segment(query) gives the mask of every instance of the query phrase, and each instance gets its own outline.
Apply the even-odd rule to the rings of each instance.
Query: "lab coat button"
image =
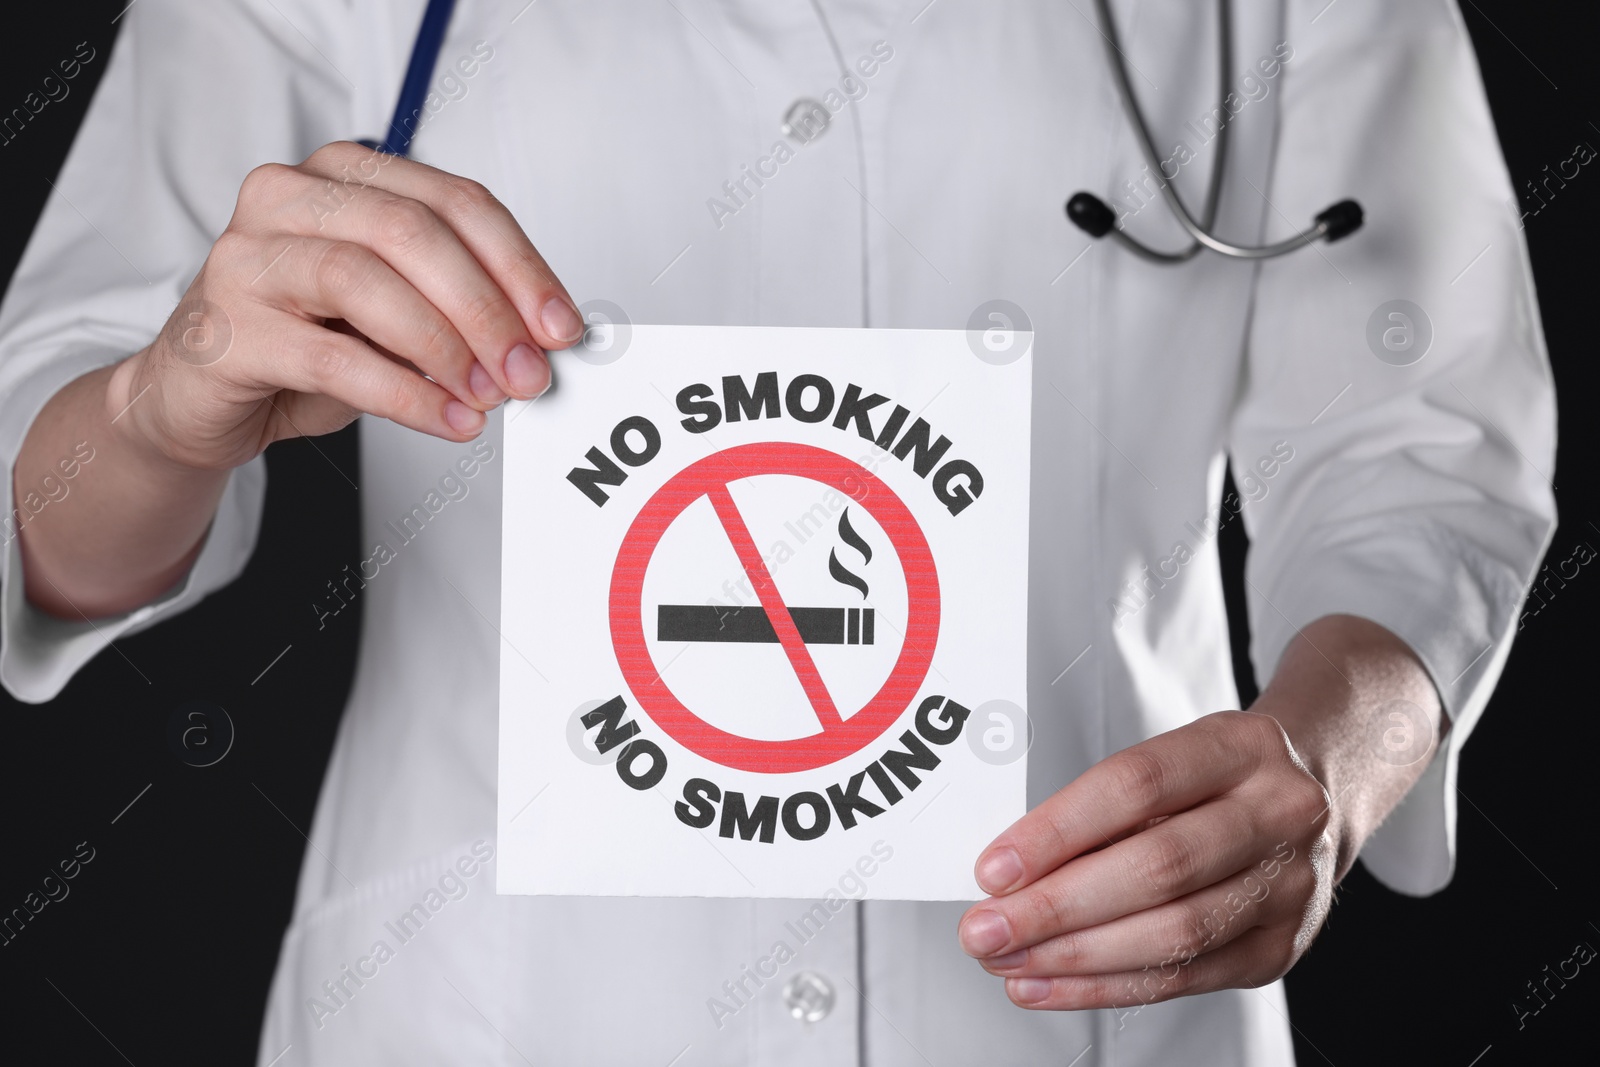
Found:
[[[819,974],[811,971],[801,971],[792,977],[783,989],[783,1000],[795,1020],[809,1024],[820,1022],[830,1013],[835,1001],[835,993],[831,984]]]
[[[784,134],[804,145],[819,136],[828,128],[831,122],[831,114],[824,105],[812,98],[800,98],[793,103],[785,113],[781,128]]]

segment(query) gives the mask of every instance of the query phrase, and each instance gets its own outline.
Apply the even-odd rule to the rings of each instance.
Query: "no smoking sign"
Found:
[[[625,360],[557,362],[557,387],[539,401],[507,409],[502,596],[499,888],[502,892],[754,896],[817,896],[874,843],[894,849],[870,895],[906,899],[959,899],[978,895],[970,870],[979,848],[1024,811],[1027,728],[1025,682],[1029,360],[1000,365],[974,359],[962,332],[634,327]]]
[[[875,475],[857,463],[813,446],[784,441],[739,445],[696,462],[669,480],[641,509],[619,551],[610,589],[612,637],[626,682],[644,710],[672,738],[711,761],[739,770],[778,773],[819,768],[861,750],[896,722],[924,681],[936,646],[939,626],[939,584],[931,552],[913,514]],[[733,483],[761,475],[787,475],[846,496],[877,519],[901,565],[908,596],[899,636],[883,635],[901,647],[888,676],[866,704],[855,709],[839,707],[811,652],[815,643],[847,644],[864,649],[877,644],[877,608],[789,606],[729,489]],[[728,646],[730,656],[743,651],[732,647],[754,639],[776,641],[817,722],[815,731],[784,740],[752,737],[710,724],[679,700],[644,635],[651,611],[643,596],[647,569],[669,525],[699,500],[707,500],[743,571],[738,587],[753,590],[757,605],[717,604],[715,594],[703,605],[661,605],[655,609],[658,642],[701,641]],[[717,657],[702,657],[714,675],[734,671],[733,660],[720,669]],[[790,486],[788,494],[805,515],[806,489]],[[770,685],[765,693],[737,693],[740,701],[777,698]],[[871,548],[859,549],[863,572],[873,563]],[[830,577],[843,568],[832,551]],[[839,522],[850,530],[847,505]]]

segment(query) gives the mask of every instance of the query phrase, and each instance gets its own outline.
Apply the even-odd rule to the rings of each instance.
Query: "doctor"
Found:
[[[1229,69],[1219,73],[1216,9],[1178,0],[1115,3],[1131,78],[1172,184],[1190,206],[1202,203],[1223,120],[1232,137],[1213,230],[1246,244],[1286,237],[1334,199],[1360,199],[1368,225],[1350,239],[1258,265],[1208,254],[1168,267],[1087,238],[1060,211],[1074,189],[1102,194],[1128,233],[1160,249],[1186,245],[1126,120],[1096,28],[1075,4],[881,0],[463,3],[449,24],[409,160],[380,157],[344,139],[384,130],[421,15],[422,0],[146,0],[129,11],[97,97],[0,312],[0,444],[10,472],[0,678],[22,700],[46,701],[107,642],[183,610],[236,576],[254,548],[270,442],[361,422],[363,542],[454,471],[474,470],[467,491],[368,582],[359,669],[326,778],[259,1045],[261,1064],[433,1063],[1278,1065],[1293,1062],[1281,977],[1307,948],[1356,857],[1399,892],[1435,892],[1452,874],[1455,760],[1507,656],[1515,611],[1552,528],[1552,391],[1525,256],[1470,44],[1450,0],[1239,0]],[[975,905],[852,903],[802,942],[784,931],[813,902],[497,897],[493,889],[501,401],[540,395],[585,327],[580,301],[606,299],[640,322],[957,328],[996,297],[1020,307],[1036,331],[1030,580],[1031,811],[973,862],[990,899]],[[1255,669],[1271,683],[1249,711],[1237,711],[1214,534],[1238,510],[1254,539],[1247,574]],[[36,486],[87,441],[71,498],[35,509]],[[1226,460],[1246,502],[1218,506]]]

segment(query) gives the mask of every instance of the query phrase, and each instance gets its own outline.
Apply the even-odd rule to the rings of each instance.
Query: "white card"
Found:
[[[971,871],[979,850],[1025,811],[1027,557],[1031,335],[939,331],[623,326],[592,332],[581,347],[555,356],[557,386],[536,402],[511,404],[505,414],[498,885],[500,893],[822,898],[872,855],[864,896],[883,899],[971,899],[982,896]]]

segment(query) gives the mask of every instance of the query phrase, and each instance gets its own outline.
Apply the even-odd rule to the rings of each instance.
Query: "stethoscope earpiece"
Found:
[[[1071,222],[1092,237],[1101,238],[1111,231],[1115,224],[1115,213],[1102,199],[1086,191],[1079,191],[1067,200],[1065,207],[1066,215]]]
[[[1359,230],[1364,222],[1364,210],[1358,202],[1352,199],[1346,199],[1332,205],[1316,216],[1315,222],[1324,227],[1325,239],[1331,243]]]

